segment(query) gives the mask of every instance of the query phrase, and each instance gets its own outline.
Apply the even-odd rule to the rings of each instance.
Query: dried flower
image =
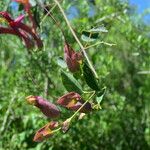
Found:
[[[64,133],[66,133],[69,129],[70,124],[71,120],[72,119],[68,119],[66,120],[62,123],[62,127],[61,128]]]
[[[36,132],[36,133],[33,140],[36,142],[40,142],[47,138],[48,138],[53,135],[53,134],[55,130],[53,129],[56,129],[58,126],[58,122],[50,121],[52,122],[50,122]]]
[[[59,116],[60,114],[60,112],[56,105],[55,105],[52,103],[46,100],[39,96],[29,96],[26,98],[28,102],[32,105],[33,105],[39,108],[44,115],[50,118],[55,118]]]
[[[80,67],[80,63],[82,62],[82,57],[81,53],[77,52],[74,51],[68,43],[65,43],[64,50],[64,57],[68,67],[70,71],[74,73],[74,72],[78,71]]]
[[[84,103],[83,99],[81,97],[78,93],[72,92],[69,93],[64,95],[57,100],[57,102],[58,104],[71,110],[77,111]],[[85,113],[91,111],[92,109],[91,105],[88,101],[88,103],[86,103],[80,111],[81,112]]]
[[[84,119],[82,118],[85,117],[86,114],[85,113],[81,113],[78,118],[78,120]]]

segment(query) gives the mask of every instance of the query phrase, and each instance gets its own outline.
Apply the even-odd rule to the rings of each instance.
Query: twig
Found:
[[[62,34],[64,38],[65,41],[65,35],[63,30],[60,25],[60,24],[54,17],[51,13],[52,12],[48,11],[45,7],[41,7],[48,13],[46,14],[50,14],[49,15],[54,22],[56,26],[60,29]],[[57,5],[56,4],[56,6],[57,6]]]
[[[136,73],[138,74],[150,74],[150,70],[145,71],[147,70],[143,71],[140,71]]]
[[[47,14],[43,17],[40,23],[40,27],[42,24],[49,15],[55,8],[57,5],[56,4],[49,10],[47,10]],[[40,4],[40,6],[44,8],[43,4]]]
[[[92,45],[85,47],[85,49],[88,49],[92,47],[96,46],[100,44],[102,44],[110,46],[115,46],[117,44],[106,43],[108,42],[100,41],[102,42],[98,42]]]

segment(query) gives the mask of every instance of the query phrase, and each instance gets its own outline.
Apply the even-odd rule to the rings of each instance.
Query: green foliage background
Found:
[[[150,44],[149,40],[150,34],[150,26],[146,25],[140,20],[137,21],[138,18],[133,7],[129,6],[128,2],[124,2],[117,0],[96,0],[96,6],[86,0],[82,1],[77,1],[66,0],[61,3],[67,15],[71,6],[77,7],[79,15],[70,20],[74,29],[80,38],[83,30],[88,30],[92,26],[96,27],[103,24],[109,33],[101,33],[95,41],[87,43],[80,39],[83,45],[91,45],[97,42],[102,41],[117,44],[113,46],[102,44],[95,46],[86,50],[99,76],[102,86],[107,86],[107,92],[101,104],[103,110],[96,111],[88,115],[83,119],[79,121],[75,120],[70,129],[66,134],[58,133],[51,138],[41,143],[36,143],[32,140],[36,131],[48,121],[37,109],[27,104],[25,97],[29,95],[39,95],[44,97],[51,101],[55,102],[57,98],[67,92],[62,83],[60,76],[60,67],[57,62],[58,57],[63,57],[63,50],[64,42],[62,34],[50,17],[47,17],[41,25],[39,32],[44,42],[44,49],[30,54],[17,37],[6,35],[0,35],[0,122],[0,149],[9,150],[48,150],[66,149],[69,150],[95,150],[99,149],[106,150],[124,150],[122,149],[131,150],[146,150],[150,149],[150,86],[150,74],[147,72],[140,72],[150,70]],[[58,8],[54,8],[53,14],[60,23],[65,33],[67,39],[76,50],[80,49],[69,30]],[[10,0],[0,1],[0,11],[8,10],[15,17],[22,12],[16,12],[9,7]],[[36,6],[38,10],[38,14],[41,21],[44,16],[43,12],[39,6]],[[91,8],[95,11],[95,15],[91,16],[88,15]],[[73,113],[69,111],[64,117],[62,114],[62,118]],[[47,0],[47,4],[53,4],[53,1]]]

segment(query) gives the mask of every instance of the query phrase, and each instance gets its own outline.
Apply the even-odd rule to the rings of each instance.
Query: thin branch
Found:
[[[58,5],[55,4],[50,10],[46,10],[47,12],[47,13],[42,19],[40,23],[40,27],[42,25],[45,20],[56,7]],[[45,6],[42,4],[39,5],[44,8]]]
[[[60,29],[62,34],[64,38],[65,41],[65,35],[63,30],[60,25],[60,24],[51,13],[51,12],[46,9],[46,8],[42,6],[42,8],[48,13],[46,14],[50,14],[49,15],[54,22],[56,26]],[[57,5],[56,4],[56,6],[57,6]]]
[[[104,42],[105,41],[100,41],[102,42],[98,42],[92,45],[85,47],[85,49],[88,49],[92,47],[96,46],[100,44],[102,44],[110,46],[115,46],[116,44]]]

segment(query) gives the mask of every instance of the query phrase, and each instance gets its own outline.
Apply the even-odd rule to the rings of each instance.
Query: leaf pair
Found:
[[[62,70],[61,69],[61,74],[62,82],[67,91],[72,92],[70,91],[74,91],[80,94],[84,93],[83,92],[82,88],[80,84],[71,74],[66,72]],[[99,91],[100,89],[98,81],[95,76],[93,72],[89,66],[86,62],[83,62],[82,67],[83,76],[88,86],[92,89],[96,91]]]

